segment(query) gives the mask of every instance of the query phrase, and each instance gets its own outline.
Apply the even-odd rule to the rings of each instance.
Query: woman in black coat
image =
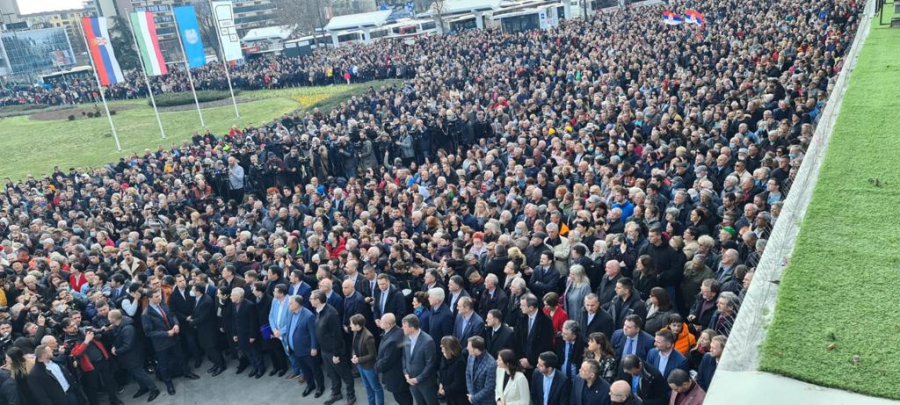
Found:
[[[468,403],[466,388],[466,374],[467,356],[462,355],[462,349],[460,343],[455,336],[446,336],[441,339],[441,351],[444,357],[439,373],[440,379],[440,384],[439,393],[445,396],[448,405],[467,405]]]

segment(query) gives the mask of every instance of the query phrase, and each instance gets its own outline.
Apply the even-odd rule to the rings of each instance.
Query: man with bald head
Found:
[[[381,316],[379,325],[384,334],[379,345],[375,367],[376,371],[382,374],[382,380],[386,389],[393,394],[395,401],[400,405],[412,405],[413,401],[409,386],[403,373],[402,362],[402,356],[404,337],[402,330],[396,324],[396,316],[390,312]]]
[[[333,280],[329,278],[325,278],[320,280],[318,284],[319,289],[325,293],[326,297],[326,303],[329,304],[335,308],[340,316],[343,317],[344,307],[343,299],[340,294],[332,290],[334,287]]]
[[[643,403],[640,399],[633,395],[631,387],[627,382],[619,380],[613,383],[610,387],[609,391],[610,403],[618,405],[642,405]]]
[[[381,335],[374,332],[374,323],[372,319],[371,308],[365,302],[365,297],[358,291],[356,291],[356,285],[353,281],[348,279],[342,282],[343,303],[342,326],[346,334],[351,334],[350,327],[350,319],[353,315],[360,314],[364,316],[366,320],[366,325],[368,329],[373,332],[373,335]]]

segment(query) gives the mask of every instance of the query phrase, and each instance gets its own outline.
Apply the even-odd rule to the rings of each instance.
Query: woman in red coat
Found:
[[[543,312],[551,319],[554,333],[554,340],[553,344],[555,345],[555,336],[561,332],[563,325],[568,319],[568,315],[560,305],[559,307],[559,295],[554,292],[548,292],[543,299],[544,305]]]

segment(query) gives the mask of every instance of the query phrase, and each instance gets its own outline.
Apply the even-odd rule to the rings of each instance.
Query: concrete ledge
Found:
[[[870,397],[839,390],[820,387],[777,375],[759,372],[760,351],[773,317],[782,274],[789,263],[802,222],[817,182],[818,177],[852,72],[857,64],[859,53],[869,33],[875,9],[875,0],[868,0],[844,66],[838,77],[794,183],[768,242],[767,248],[756,269],[756,275],[742,305],[705,402],[714,405],[732,405],[765,403],[769,405],[826,404],[900,404],[900,402]]]
[[[896,401],[861,395],[845,391],[818,386],[774,374],[755,371],[731,371],[718,369],[715,376],[716,383],[710,388],[717,389],[715,399],[708,395],[704,404],[725,404],[726,395],[721,395],[724,387],[728,387],[727,400],[729,405],[756,405],[763,404],[818,405],[822,404],[835,405],[898,405]]]

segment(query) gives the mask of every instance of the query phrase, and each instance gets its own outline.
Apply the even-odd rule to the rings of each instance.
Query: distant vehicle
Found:
[[[41,82],[46,85],[53,86],[59,83],[68,82],[81,79],[93,79],[93,69],[89,66],[83,66],[77,67],[71,69],[52,73],[41,76]]]

